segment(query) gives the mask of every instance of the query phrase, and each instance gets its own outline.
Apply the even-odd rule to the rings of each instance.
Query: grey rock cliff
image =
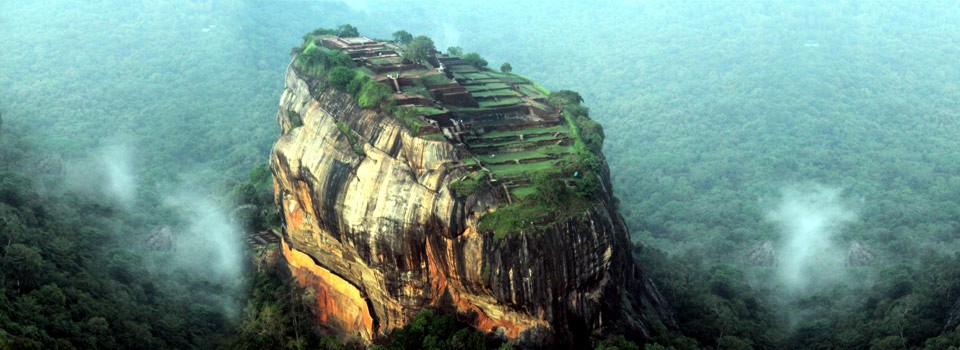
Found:
[[[340,334],[371,341],[407,324],[424,307],[440,307],[456,310],[480,330],[497,333],[516,344],[543,347],[581,347],[591,333],[616,332],[638,339],[650,338],[658,329],[675,328],[671,311],[651,281],[631,258],[627,229],[606,189],[612,188],[605,166],[602,177],[605,187],[600,200],[569,219],[548,226],[499,239],[477,229],[480,216],[500,205],[498,197],[482,190],[462,199],[453,195],[447,186],[463,174],[457,167],[457,153],[453,144],[411,136],[391,114],[359,109],[351,97],[315,81],[307,82],[289,68],[277,118],[283,132],[273,148],[270,164],[275,178],[276,199],[284,214],[283,256],[294,278],[314,291],[318,321]],[[359,153],[342,126],[347,125],[363,153]]]

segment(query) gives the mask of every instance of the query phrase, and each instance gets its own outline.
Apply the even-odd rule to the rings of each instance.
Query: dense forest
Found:
[[[0,2],[0,37],[8,38],[0,55],[0,214],[3,274],[0,284],[0,348],[118,348],[261,347],[280,342],[293,346],[342,346],[327,338],[298,336],[310,326],[290,325],[268,332],[257,325],[286,324],[302,311],[286,297],[296,289],[255,268],[240,254],[241,234],[249,223],[231,219],[230,211],[243,204],[265,205],[270,197],[262,164],[276,134],[276,103],[291,48],[311,29],[351,23],[364,35],[389,39],[396,30],[431,36],[439,49],[456,46],[482,53],[494,68],[508,61],[513,70],[553,90],[568,89],[580,92],[592,117],[604,125],[605,148],[621,210],[633,234],[636,253],[674,308],[684,335],[661,345],[679,348],[943,348],[960,343],[954,304],[960,295],[960,146],[955,135],[960,134],[960,67],[951,63],[960,51],[960,9],[953,2],[716,2],[616,1],[603,3],[486,1],[479,5],[451,1],[365,2],[263,1],[92,2],[68,5],[33,2]],[[230,228],[209,236],[211,222]],[[481,335],[461,334],[489,347]],[[449,337],[459,331],[439,326]],[[426,330],[410,331],[422,340]]]
[[[956,271],[958,167],[957,71],[949,58],[958,51],[957,7],[947,2],[863,4],[853,3],[792,4],[787,2],[750,5],[723,3],[670,6],[658,3],[619,2],[602,6],[567,3],[529,5],[500,3],[461,13],[455,6],[401,9],[395,17],[355,5],[353,22],[362,28],[378,28],[377,22],[398,23],[411,32],[443,33],[438,40],[480,51],[494,65],[504,61],[548,87],[572,88],[582,93],[594,117],[605,126],[607,160],[611,166],[622,211],[640,248],[636,251],[674,305],[685,334],[710,347],[859,348],[937,347],[955,343],[950,309],[960,292]],[[799,222],[828,221],[813,237],[798,237],[795,232]],[[784,275],[789,268],[809,275],[799,282]],[[414,13],[431,13],[430,21],[414,21]],[[795,222],[777,217],[785,213],[805,219]],[[795,253],[810,245],[816,248],[806,256]]]
[[[133,235],[145,221],[145,217],[116,204],[60,188],[57,184],[65,181],[63,169],[50,161],[19,135],[23,129],[8,121],[0,134],[0,237],[3,247],[0,261],[0,349],[145,348],[208,348],[220,343],[227,332],[239,300],[229,301],[239,286],[230,280],[238,278],[230,274],[206,275],[194,264],[217,263],[220,257],[199,254],[189,257],[194,263],[179,259],[168,231],[190,224],[185,220],[170,218],[170,228],[157,229],[147,235]],[[172,259],[177,261],[163,266],[155,266],[160,259]],[[185,252],[198,253],[195,249],[185,246]],[[194,239],[193,244],[209,243]]]
[[[188,2],[171,4],[101,1],[65,6],[50,3],[6,2],[0,4],[0,35],[10,41],[0,56],[0,107],[4,120],[0,141],[3,220],[0,289],[0,349],[101,348],[214,348],[228,342],[242,314],[247,292],[249,265],[242,250],[242,234],[248,221],[236,209],[254,200],[247,176],[256,165],[263,163],[275,129],[270,117],[286,52],[278,52],[277,65],[267,64],[254,55],[233,53],[238,42],[223,42],[227,30],[241,32],[242,28],[223,25],[206,37],[200,29],[211,16],[234,14],[234,7]]]

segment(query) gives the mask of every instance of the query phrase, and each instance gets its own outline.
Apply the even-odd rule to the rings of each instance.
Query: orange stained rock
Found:
[[[431,246],[430,240],[426,240],[426,247],[428,262],[428,272],[431,278],[430,278],[432,290],[432,298],[430,301],[431,304],[436,304],[439,298],[447,287],[447,283],[445,273],[439,269],[434,251]]]
[[[312,198],[309,191],[309,187],[302,181],[298,181],[295,188],[296,193],[292,194],[284,204],[284,209],[285,220],[288,230],[295,232],[307,232],[314,231],[307,220],[307,212],[312,206]]]
[[[273,180],[273,188],[274,200],[275,204],[280,204],[277,201],[278,198],[281,198],[282,190],[279,180],[274,176],[272,176]]]
[[[477,317],[474,327],[486,332],[492,331],[496,328],[501,328],[506,336],[511,339],[517,339],[522,332],[538,325],[545,327],[550,327],[544,319],[537,319],[525,314],[516,313],[511,311],[503,310],[504,314],[494,315],[488,314],[471,300],[470,296],[454,292],[450,293],[457,309],[461,312],[468,312],[472,311],[476,313]],[[502,308],[502,305],[496,306]]]
[[[333,327],[343,334],[348,335],[358,334],[364,340],[371,341],[374,331],[371,313],[365,300],[357,287],[326,269],[315,264],[313,259],[307,255],[290,247],[285,240],[281,240],[283,255],[288,264],[293,275],[301,286],[310,288],[315,291],[316,312],[318,319],[322,324]]]
[[[437,263],[438,259],[435,255],[439,252],[448,256],[446,260],[451,264],[457,261],[454,257],[453,241],[445,240],[447,246],[437,249],[431,249],[430,243],[427,239],[428,265],[428,270],[431,276],[431,286],[435,297],[430,303],[435,304],[446,289],[448,291],[457,310],[461,312],[473,312],[478,316],[474,327],[484,331],[491,331],[497,328],[501,328],[509,339],[516,339],[524,331],[538,325],[548,327],[547,323],[542,318],[538,319],[528,315],[505,310],[501,313],[491,314],[485,311],[479,305],[484,298],[493,301],[492,296],[483,297],[465,293],[461,281],[456,277],[456,266],[448,266],[451,271],[443,271]],[[480,237],[478,233],[469,226],[461,237]],[[476,264],[482,264],[478,260]]]

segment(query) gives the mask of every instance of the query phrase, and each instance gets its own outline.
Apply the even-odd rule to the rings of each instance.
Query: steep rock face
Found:
[[[342,334],[370,341],[408,323],[419,310],[429,306],[453,309],[468,317],[479,330],[496,332],[515,343],[534,346],[581,346],[589,334],[607,330],[620,332],[639,339],[648,338],[661,326],[674,327],[670,311],[648,278],[630,257],[626,228],[609,195],[610,182],[604,170],[602,200],[569,219],[533,231],[495,240],[492,233],[477,232],[477,222],[484,212],[496,208],[498,199],[485,190],[464,198],[456,198],[447,186],[462,175],[454,146],[446,141],[433,141],[411,136],[393,116],[357,108],[350,96],[325,87],[323,82],[302,80],[292,68],[288,70],[277,119],[283,131],[272,152],[271,165],[276,181],[276,195],[284,217],[283,255],[293,276],[315,293],[317,315],[321,323]]]

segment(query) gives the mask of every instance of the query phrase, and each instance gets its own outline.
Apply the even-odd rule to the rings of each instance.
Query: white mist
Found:
[[[782,197],[778,206],[767,214],[767,219],[780,225],[782,233],[782,246],[779,252],[780,272],[786,287],[795,292],[803,291],[812,286],[835,281],[843,268],[844,251],[834,243],[833,238],[845,225],[856,219],[856,213],[844,206],[840,198],[840,190],[819,185],[789,187],[782,191]]]

